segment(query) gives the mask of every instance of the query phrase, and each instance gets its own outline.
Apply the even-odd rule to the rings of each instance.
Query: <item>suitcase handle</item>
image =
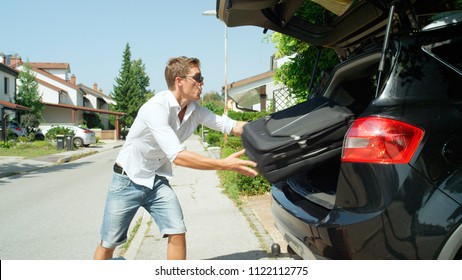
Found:
[[[269,135],[273,136],[274,137],[279,137],[277,136],[279,135],[274,135],[274,134],[283,129],[297,122],[301,119],[305,118],[308,115],[313,114],[311,113],[329,104],[330,103],[326,102],[322,104],[313,109],[311,112],[307,113],[307,115],[303,115],[289,123],[288,123],[283,126],[272,132],[267,131]],[[265,120],[265,125],[270,119],[271,121],[271,116],[267,116],[269,117]],[[285,137],[283,136],[279,136],[280,137]],[[266,129],[266,124],[265,127]]]
[[[335,106],[331,107],[329,102],[324,102],[324,103],[316,107],[316,109],[310,112],[305,115],[301,116],[290,122],[272,131],[269,130],[269,122],[273,119],[271,116],[267,116],[264,121],[263,128],[267,135],[276,138],[291,138],[297,141],[302,138],[306,139],[310,139],[315,138],[320,135],[325,133],[329,133],[334,130],[347,124],[354,120],[354,116],[348,108],[341,106],[333,105]],[[330,125],[319,130],[314,129],[311,131],[304,134],[289,134],[285,135],[277,134],[278,132],[293,125],[303,119],[307,119],[307,116],[323,108],[328,108],[326,107],[337,108],[333,112]]]

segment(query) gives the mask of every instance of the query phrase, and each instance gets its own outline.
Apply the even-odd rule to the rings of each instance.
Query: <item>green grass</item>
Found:
[[[120,256],[124,256],[131,244],[135,236],[141,225],[142,219],[142,217],[140,217],[136,222],[131,232],[130,231],[130,235],[127,240],[119,249],[119,254]]]
[[[56,145],[47,141],[35,141],[33,142],[18,142],[14,143],[8,142],[0,145],[0,156],[11,156],[27,158],[32,158],[54,154],[66,151],[64,150],[57,150]]]
[[[221,184],[224,188],[225,192],[238,206],[242,205],[241,197],[246,196],[252,196],[261,195],[269,192],[271,188],[271,184],[267,180],[262,177],[262,175],[258,175],[254,178],[245,176],[239,173],[232,171],[224,171],[222,170],[218,172],[221,180]],[[221,147],[221,157],[224,158],[235,152],[239,151],[243,148],[241,144],[240,139],[236,137],[229,137],[228,142]]]

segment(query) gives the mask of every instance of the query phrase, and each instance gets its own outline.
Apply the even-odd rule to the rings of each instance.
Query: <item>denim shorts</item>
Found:
[[[181,234],[186,232],[182,210],[176,195],[170,186],[168,180],[164,177],[160,176],[156,176],[152,189],[135,183],[130,180],[128,176],[114,173],[112,179],[108,192],[101,231],[102,246],[106,248],[114,248],[126,242],[129,226],[139,208],[142,207],[153,217],[163,237],[173,234]]]

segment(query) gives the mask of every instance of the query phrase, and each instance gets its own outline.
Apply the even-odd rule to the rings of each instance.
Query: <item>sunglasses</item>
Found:
[[[204,79],[204,77],[202,75],[198,74],[197,75],[191,76],[184,76],[181,78],[188,78],[188,77],[193,79],[194,80],[199,83],[202,83]]]

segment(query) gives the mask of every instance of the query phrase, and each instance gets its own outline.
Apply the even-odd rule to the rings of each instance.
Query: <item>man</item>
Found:
[[[245,150],[235,153],[224,159],[216,159],[205,157],[191,151],[187,151],[182,143],[192,134],[199,124],[226,133],[241,135],[246,122],[237,122],[224,116],[217,116],[207,109],[198,105],[203,84],[199,60],[195,58],[177,57],[169,60],[165,69],[165,78],[169,89],[158,93],[141,107],[115,163],[113,177],[108,192],[101,231],[102,239],[95,252],[94,259],[111,259],[116,247],[126,241],[129,225],[140,206],[144,207],[156,221],[162,235],[168,238],[167,259],[186,259],[186,250],[185,227],[181,207],[175,194],[166,178],[172,176],[172,163],[186,167],[205,170],[232,170],[247,176],[255,176],[257,173],[254,168],[257,164],[252,161],[240,159]]]

